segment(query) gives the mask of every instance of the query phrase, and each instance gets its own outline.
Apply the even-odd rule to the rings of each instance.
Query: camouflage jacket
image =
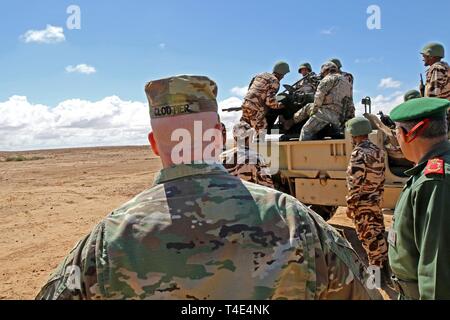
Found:
[[[368,273],[350,245],[338,232],[308,208],[292,197],[269,188],[246,182],[232,176],[220,165],[195,164],[176,166],[162,170],[156,178],[155,185],[107,216],[88,236],[78,243],[53,274],[36,299],[237,299],[381,299],[379,292],[367,288]]]
[[[251,149],[246,147],[241,150],[236,147],[226,151],[220,155],[220,160],[221,162],[231,175],[238,177],[243,180],[268,187],[273,188],[273,183],[269,168],[266,164],[265,159],[258,153]]]
[[[354,76],[350,73],[342,71],[341,70],[341,75],[344,76],[344,77],[351,85],[353,89],[354,81]]]
[[[271,73],[262,73],[253,78],[250,84],[248,92],[246,95],[244,100],[258,106],[262,109],[278,109],[282,107],[279,104],[276,99],[276,95],[278,92],[280,87],[280,83],[278,79]]]
[[[426,78],[425,95],[427,97],[436,97],[450,100],[450,66],[445,62],[441,61],[436,63],[431,66],[427,72]]]
[[[307,75],[297,83],[294,87],[296,91],[296,92],[301,93],[310,94],[314,94],[316,91],[319,83],[317,79],[317,75],[313,72],[311,72]]]
[[[356,146],[351,155],[350,161],[347,172],[347,178],[348,196],[346,198],[349,210],[353,210],[357,207],[363,204],[377,204],[379,205],[383,195],[385,178],[385,152],[367,139]]]
[[[355,113],[355,108],[353,102],[353,97],[351,85],[342,75],[336,73],[328,75],[321,81],[315,94],[314,107],[315,109],[326,108],[332,110],[338,114],[343,116],[343,122],[354,117]]]

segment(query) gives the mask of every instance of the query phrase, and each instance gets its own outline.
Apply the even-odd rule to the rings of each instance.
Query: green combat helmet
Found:
[[[338,68],[339,69],[343,68],[342,67],[342,64],[340,60],[336,58],[329,60],[334,63]]]
[[[357,117],[348,121],[346,125],[346,130],[354,137],[358,136],[362,136],[370,134],[372,131],[372,127],[368,119],[367,119],[363,117]]]
[[[300,70],[304,68],[308,69],[310,73],[311,71],[312,73],[312,67],[310,63],[302,63],[299,68],[299,72],[300,74]]]
[[[415,90],[411,90],[407,92],[406,92],[404,96],[404,102],[408,101],[412,99],[421,98],[421,95],[419,91]]]
[[[276,63],[273,69],[273,72],[276,73],[283,75],[283,76],[289,73],[290,71],[289,65],[285,62],[281,61]]]
[[[434,57],[444,58],[445,56],[445,50],[443,45],[438,43],[430,43],[426,45],[421,52],[424,55]]]

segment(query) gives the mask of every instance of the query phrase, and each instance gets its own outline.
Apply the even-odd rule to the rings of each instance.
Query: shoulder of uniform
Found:
[[[432,158],[434,159],[430,159],[425,167],[424,171],[424,175],[428,177],[436,175],[437,176],[445,176],[445,161],[441,158]]]
[[[430,67],[430,72],[437,71],[446,71],[449,67],[450,66],[446,63],[442,61],[441,61],[434,64]]]

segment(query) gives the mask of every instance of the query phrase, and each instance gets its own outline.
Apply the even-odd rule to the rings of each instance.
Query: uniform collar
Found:
[[[212,164],[202,163],[193,163],[191,164],[187,164],[175,165],[171,167],[163,169],[157,174],[154,181],[154,185],[161,184],[170,181],[191,176],[201,175],[222,174],[228,174],[227,170],[220,164],[216,163]]]
[[[423,170],[429,160],[443,155],[450,152],[450,142],[446,140],[442,142],[435,145],[421,160],[418,165],[409,170],[405,171],[405,174],[409,176],[413,176],[417,174]]]

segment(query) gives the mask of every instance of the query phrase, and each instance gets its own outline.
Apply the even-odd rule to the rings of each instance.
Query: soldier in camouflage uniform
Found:
[[[270,171],[263,156],[250,148],[250,142],[253,138],[254,130],[247,122],[241,122],[236,124],[233,130],[233,134],[235,141],[235,147],[226,151],[220,155],[220,160],[221,162],[231,175],[238,177],[243,180],[268,187],[272,188],[274,187]]]
[[[312,71],[312,68],[310,63],[302,63],[299,68],[299,73],[302,77],[303,78],[294,85],[294,89],[299,93],[310,94],[314,94],[316,91],[319,83],[317,79],[317,75]]]
[[[294,115],[294,123],[299,123],[309,118],[309,119],[303,127],[300,136],[300,141],[312,140],[315,139],[318,133],[330,123],[337,133],[342,130],[346,121],[354,117],[355,111],[353,100],[351,87],[348,81],[341,75],[338,72],[337,66],[331,62],[327,62],[322,66],[321,71],[323,78],[319,85],[314,98],[314,103],[308,104]]]
[[[286,74],[290,72],[288,63],[282,62],[278,62],[275,66],[272,73],[263,73],[254,77],[250,83],[248,92],[245,97],[242,107],[242,116],[241,121],[245,121],[255,129],[258,136],[267,128],[266,113],[271,109],[277,110],[283,108],[284,106],[276,101],[276,96],[280,87],[280,82]]]
[[[354,77],[352,74],[341,70],[342,68],[342,64],[340,60],[335,58],[330,60],[332,62],[338,67],[338,72],[342,75],[343,75],[346,80],[351,84],[353,90],[354,81]]]
[[[447,63],[441,60],[445,57],[445,51],[444,47],[440,44],[436,43],[431,43],[424,47],[422,51],[423,60],[425,65],[430,67],[427,72],[426,77],[425,93],[425,97],[435,97],[450,100],[450,67]]]
[[[214,299],[380,299],[379,292],[366,286],[369,275],[349,243],[315,213],[292,197],[272,189],[243,181],[229,174],[221,164],[215,163],[220,146],[220,125],[217,118],[217,85],[208,78],[199,76],[180,76],[149,82],[146,87],[153,132],[148,137],[155,153],[161,157],[163,168],[156,178],[153,186],[108,215],[90,234],[77,244],[38,294],[37,299],[190,299],[195,300]],[[212,139],[203,143],[204,152],[199,155],[195,152],[178,164],[173,161],[178,152],[179,141],[172,141],[172,134],[177,128],[192,135],[199,127],[199,121],[202,125],[196,142],[203,140],[203,133]]]
[[[347,204],[347,217],[353,219],[358,237],[361,242],[367,254],[370,265],[380,268],[384,268],[384,277],[388,275],[387,243],[384,235],[385,231],[384,218],[380,207],[384,191],[385,173],[385,153],[368,139],[368,134],[372,132],[370,121],[363,117],[358,117],[351,120],[347,123],[347,131],[351,134],[354,147],[350,160],[347,172],[347,180],[348,194],[346,198]]]

